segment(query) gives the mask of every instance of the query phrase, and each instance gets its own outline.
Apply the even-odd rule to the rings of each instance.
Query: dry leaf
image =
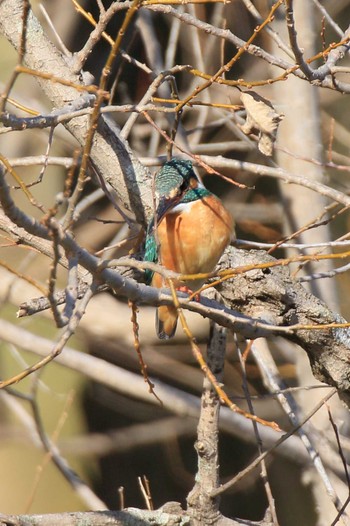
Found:
[[[241,92],[241,99],[246,111],[246,121],[242,127],[242,131],[247,134],[257,131],[259,136],[258,143],[258,148],[264,155],[271,156],[273,152],[273,147],[276,137],[278,126],[281,121],[285,116],[276,112],[270,101],[252,91]]]

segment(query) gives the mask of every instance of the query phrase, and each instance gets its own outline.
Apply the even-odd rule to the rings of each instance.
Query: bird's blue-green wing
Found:
[[[154,221],[152,220],[148,226],[145,244],[145,250],[144,261],[155,263],[159,262],[158,261],[157,245],[156,240],[154,234]],[[145,278],[146,284],[150,284],[152,280],[154,272],[149,269],[145,269]]]

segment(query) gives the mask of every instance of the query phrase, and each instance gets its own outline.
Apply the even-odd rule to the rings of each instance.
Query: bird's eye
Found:
[[[181,194],[186,190],[188,185],[186,181],[187,180],[183,180],[183,181],[179,188],[179,194]]]

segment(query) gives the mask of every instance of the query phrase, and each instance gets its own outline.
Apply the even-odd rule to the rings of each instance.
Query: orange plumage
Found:
[[[233,230],[233,218],[220,201],[215,195],[211,194],[189,204],[184,210],[176,211],[177,207],[166,214],[157,227],[157,237],[159,245],[159,260],[165,268],[183,274],[194,274],[211,272],[215,267],[224,250],[229,243]],[[158,321],[159,337],[170,338],[176,330],[177,318],[176,308],[169,306],[160,306],[157,313]],[[203,280],[192,280],[185,283],[188,288],[194,291],[203,286]],[[152,280],[152,285],[159,288],[166,286],[159,274],[155,273]],[[177,286],[184,285],[178,281]]]

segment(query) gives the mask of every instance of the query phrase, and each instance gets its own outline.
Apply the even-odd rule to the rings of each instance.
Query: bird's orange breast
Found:
[[[216,196],[210,195],[192,203],[187,209],[177,212],[168,213],[158,226],[157,232],[160,254],[160,261],[163,266],[169,269],[182,274],[193,274],[211,272],[214,268],[233,234],[233,220],[231,215]],[[155,275],[154,285],[162,286],[159,276]],[[188,286],[194,290],[199,283],[188,282]]]

